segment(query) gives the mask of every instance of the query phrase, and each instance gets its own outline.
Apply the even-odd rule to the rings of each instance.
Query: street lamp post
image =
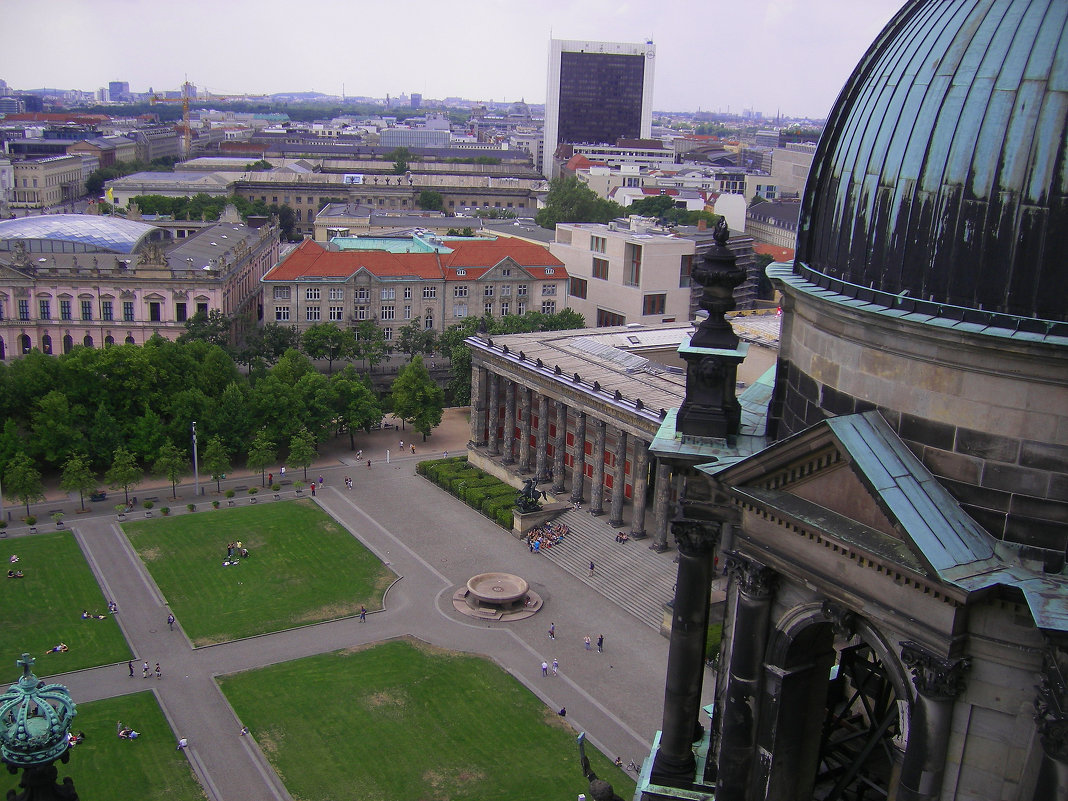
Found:
[[[195,492],[195,498],[198,498],[200,493],[199,484],[197,442],[196,423],[195,420],[192,424],[192,445],[194,470]]]

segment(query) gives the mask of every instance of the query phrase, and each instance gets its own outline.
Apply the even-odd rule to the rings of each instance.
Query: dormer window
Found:
[[[552,267],[546,267],[544,271],[546,275],[550,275],[554,274],[554,268]]]
[[[456,270],[456,274],[459,276],[463,276],[466,275],[466,270],[462,268]]]

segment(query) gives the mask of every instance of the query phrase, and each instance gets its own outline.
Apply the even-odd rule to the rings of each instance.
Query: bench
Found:
[[[143,499],[146,501],[154,502],[159,502],[159,498],[160,497],[156,496],[154,497],[150,497]]]
[[[245,491],[249,490],[247,485],[243,485],[241,486],[237,486],[233,488],[236,492]]]

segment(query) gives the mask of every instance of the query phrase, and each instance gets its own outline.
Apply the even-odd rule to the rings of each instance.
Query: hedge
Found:
[[[513,510],[515,506],[516,488],[468,464],[466,455],[422,462],[417,465],[417,473],[422,475],[460,499],[470,506],[506,529],[511,531],[513,524]]]

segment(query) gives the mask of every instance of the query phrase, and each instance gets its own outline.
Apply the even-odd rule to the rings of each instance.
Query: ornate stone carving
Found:
[[[855,613],[836,601],[826,600],[822,604],[822,614],[831,621],[835,636],[847,639],[851,639],[856,633],[857,617]]]
[[[149,242],[141,247],[138,254],[138,265],[165,265],[168,263],[162,246],[157,243]]]
[[[1068,693],[1063,673],[1052,647],[1044,655],[1044,669],[1041,682],[1036,688],[1037,694],[1034,704],[1035,708],[1035,719],[1044,750],[1049,757],[1060,762],[1068,762],[1068,702]]]
[[[688,556],[698,556],[712,553],[718,543],[720,534],[720,524],[712,521],[702,521],[686,518],[677,518],[671,522],[671,530],[674,536],[678,550]]]
[[[966,657],[955,659],[945,659],[933,653],[921,645],[912,641],[902,641],[901,657],[903,664],[912,671],[914,685],[923,696],[936,700],[953,700],[964,690],[965,685],[963,675],[970,667],[970,660]]]
[[[727,571],[730,577],[738,584],[741,591],[752,598],[762,598],[771,597],[778,583],[778,574],[771,568],[738,556],[729,556],[727,560]]]

